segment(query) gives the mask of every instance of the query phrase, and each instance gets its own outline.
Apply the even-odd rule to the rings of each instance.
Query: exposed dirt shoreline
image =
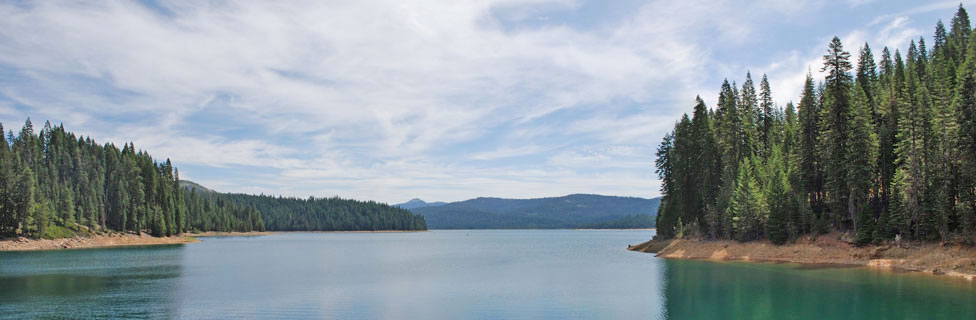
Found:
[[[53,239],[5,238],[0,238],[0,251],[29,251],[111,247],[179,244],[199,242],[196,238],[215,237],[263,236],[278,233],[379,233],[402,232],[422,232],[424,231],[386,230],[376,231],[299,231],[277,232],[261,232],[257,231],[247,232],[218,232],[186,233],[180,236],[162,237],[154,237],[147,234],[136,235],[132,234],[121,234],[117,233],[104,235],[78,236],[69,238]]]
[[[271,233],[403,233],[422,232],[426,232],[431,230],[362,230],[358,231],[275,231]]]
[[[208,231],[210,232],[196,233],[192,233],[186,234],[193,237],[228,237],[251,236],[263,236],[273,234],[270,232],[253,231],[249,232],[224,232]]]
[[[857,247],[849,243],[839,240],[840,234],[828,234],[817,237],[804,237],[791,244],[778,246],[766,241],[741,242],[688,239],[678,239],[666,241],[650,241],[627,248],[633,251],[655,253],[658,257],[679,259],[732,260],[764,262],[847,265],[863,266],[887,269],[895,271],[910,271],[958,277],[970,280],[976,280],[976,247],[952,244],[926,243],[914,243],[899,245],[876,245]]]
[[[627,231],[642,231],[657,230],[654,228],[578,228],[569,230],[573,230],[591,231],[595,230],[606,230]]]
[[[80,236],[70,238],[52,239],[40,239],[10,238],[0,239],[0,251],[27,251],[48,250],[109,247],[128,246],[159,245],[181,244],[188,243],[200,241],[191,236],[154,237],[146,234],[139,235],[131,234],[111,234],[109,235],[102,235]]]

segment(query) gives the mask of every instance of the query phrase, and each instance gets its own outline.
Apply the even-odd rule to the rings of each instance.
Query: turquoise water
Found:
[[[635,244],[649,238],[654,231],[508,230],[413,232],[409,233],[290,233],[259,237],[205,238],[203,242],[184,245],[35,252],[0,252],[0,318],[223,318],[456,319],[460,318],[643,319],[976,319],[976,284],[947,277],[891,273],[859,268],[814,268],[785,265],[666,260],[624,250],[627,244]]]

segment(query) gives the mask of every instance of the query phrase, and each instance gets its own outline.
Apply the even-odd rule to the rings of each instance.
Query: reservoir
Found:
[[[0,318],[124,318],[347,319],[736,319],[976,319],[976,284],[955,278],[847,267],[829,267],[755,263],[667,260],[626,250],[627,245],[640,243],[652,237],[653,230],[437,230],[426,232],[392,233],[280,233],[256,237],[201,238],[203,242],[181,245],[27,252],[0,252]]]

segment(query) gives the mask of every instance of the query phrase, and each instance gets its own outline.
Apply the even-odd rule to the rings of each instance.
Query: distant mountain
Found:
[[[581,194],[574,194],[566,196],[551,198],[523,199],[480,198],[434,206],[406,208],[415,213],[423,215],[430,229],[533,229],[576,228],[596,224],[621,220],[629,216],[640,215],[656,216],[660,198],[649,199],[633,197],[623,197]]]
[[[422,200],[418,198],[415,198],[405,203],[393,205],[395,207],[399,207],[405,209],[409,209],[407,210],[425,207],[431,207],[442,206],[448,203],[442,202],[433,202],[429,203]]]
[[[215,192],[214,190],[210,189],[199,184],[195,182],[187,180],[180,180],[179,182],[181,187],[187,190],[201,192]]]

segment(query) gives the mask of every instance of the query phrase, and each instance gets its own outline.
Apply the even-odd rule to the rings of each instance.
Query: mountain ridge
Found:
[[[439,206],[416,207],[408,210],[424,216],[430,229],[532,229],[578,228],[583,226],[619,220],[634,215],[646,215],[655,216],[660,202],[660,198],[649,199],[636,197],[609,196],[592,194],[571,194],[567,196],[524,199],[509,199],[493,197],[480,197],[446,204]]]
[[[414,198],[406,202],[393,205],[395,207],[399,207],[403,209],[411,209],[425,207],[434,207],[444,205],[448,203],[444,202],[426,202],[423,200],[418,198]]]

